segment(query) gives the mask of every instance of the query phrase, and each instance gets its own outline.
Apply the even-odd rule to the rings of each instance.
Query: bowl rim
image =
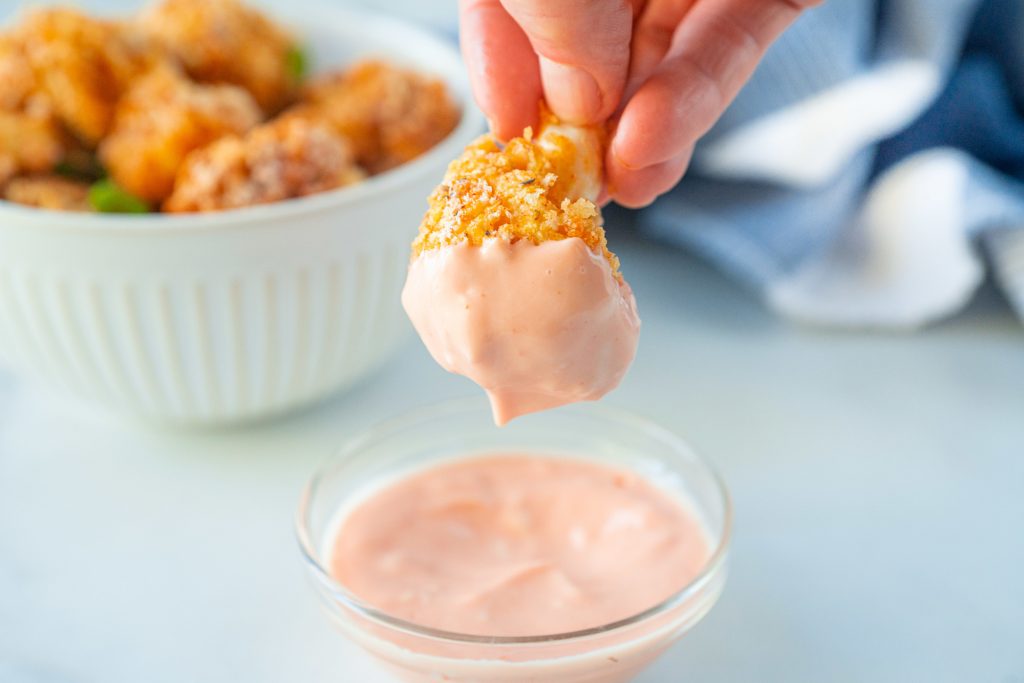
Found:
[[[473,100],[463,62],[457,47],[429,28],[381,12],[347,6],[336,6],[317,0],[302,0],[301,20],[276,17],[284,23],[308,26],[373,24],[379,32],[412,36],[433,58],[443,60],[436,71],[424,70],[445,82],[449,92],[461,109],[460,121],[447,136],[421,155],[399,166],[351,185],[303,197],[291,198],[271,203],[210,212],[176,214],[154,213],[139,215],[57,211],[24,206],[0,199],[0,231],[9,226],[29,226],[34,229],[66,230],[80,232],[111,232],[121,234],[151,235],[167,232],[217,232],[264,221],[283,222],[309,214],[335,210],[351,205],[377,199],[422,178],[424,172],[446,159],[454,158],[469,141],[485,131],[485,118]],[[396,62],[412,61],[411,54],[397,56]],[[263,9],[267,9],[262,2],[254,2]]]
[[[310,533],[308,521],[312,502],[320,482],[334,466],[366,445],[414,422],[478,408],[478,399],[463,398],[442,402],[410,411],[372,426],[349,439],[321,466],[304,486],[294,520],[297,539],[305,562],[317,581],[337,599],[361,616],[388,628],[410,635],[454,643],[499,646],[539,645],[574,641],[604,635],[631,627],[670,612],[689,600],[724,572],[732,540],[734,511],[731,495],[717,468],[695,451],[681,436],[651,420],[626,410],[595,403],[580,403],[572,407],[670,442],[706,470],[723,505],[722,533],[704,566],[696,576],[669,597],[656,605],[628,617],[603,625],[565,632],[523,636],[498,636],[461,633],[427,626],[391,615],[359,598],[335,580],[321,563],[317,546]]]

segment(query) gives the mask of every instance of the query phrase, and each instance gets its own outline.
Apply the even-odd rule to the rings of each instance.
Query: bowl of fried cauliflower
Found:
[[[89,12],[90,3],[36,6],[4,17],[0,40],[0,357],[7,366],[96,403],[163,422],[197,424],[233,423],[281,413],[342,389],[388,360],[408,333],[399,298],[411,242],[429,194],[451,159],[484,128],[482,117],[471,104],[457,52],[448,42],[400,21],[336,6],[292,0],[283,19],[284,2],[229,0],[155,0],[129,14],[113,16]]]

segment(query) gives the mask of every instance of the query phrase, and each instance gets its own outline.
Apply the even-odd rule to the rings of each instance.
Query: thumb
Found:
[[[538,56],[542,83],[546,101],[556,116],[568,122],[582,124],[600,122],[609,117],[619,105],[628,72],[632,26],[632,3],[628,0],[501,0],[503,6],[525,33]]]

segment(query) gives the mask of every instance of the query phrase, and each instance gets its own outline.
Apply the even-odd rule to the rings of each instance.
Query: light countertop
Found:
[[[644,324],[639,356],[629,377],[607,401],[646,415],[682,433],[721,468],[734,494],[737,521],[730,580],[721,603],[698,628],[639,680],[643,683],[690,681],[959,681],[1024,682],[1024,328],[990,292],[955,320],[914,335],[846,334],[798,328],[774,318],[744,291],[678,252],[618,234],[613,237],[639,301]],[[182,433],[148,428],[69,402],[0,373],[0,681],[7,683],[220,683],[224,681],[386,683],[374,664],[342,640],[320,615],[293,537],[292,517],[301,487],[316,466],[353,432],[405,409],[473,391],[468,381],[443,373],[412,337],[400,358],[351,392],[291,418],[245,430]]]
[[[989,290],[962,316],[918,334],[848,334],[800,328],[776,319],[746,292],[679,252],[619,235],[612,237],[638,298],[644,325],[639,356],[628,378],[606,401],[648,416],[682,433],[722,470],[735,498],[736,520],[731,576],[721,603],[701,624],[637,683],[725,682],[902,683],[906,681],[1024,683],[1024,328]],[[389,683],[373,663],[334,632],[319,612],[292,533],[292,518],[301,488],[315,467],[355,431],[412,407],[474,392],[470,383],[440,370],[410,334],[410,342],[395,362],[351,391],[303,414],[244,430],[177,432],[148,428],[63,399],[0,372],[0,683]],[[387,0],[386,6],[446,30],[453,24],[453,4]],[[105,0],[112,10],[140,4],[134,0]]]

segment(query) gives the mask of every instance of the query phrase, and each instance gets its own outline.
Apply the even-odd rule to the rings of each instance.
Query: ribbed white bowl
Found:
[[[344,387],[383,363],[396,350],[407,330],[399,299],[411,241],[425,206],[425,198],[442,176],[446,163],[482,129],[482,118],[469,102],[460,62],[453,47],[407,25],[358,12],[324,7],[311,11],[302,4],[291,20],[308,40],[318,65],[340,64],[370,53],[441,75],[463,103],[465,113],[459,128],[439,146],[413,162],[354,187],[275,205],[207,215],[130,217],[63,214],[28,209],[0,202],[0,359],[24,374],[43,378],[85,399],[162,421],[200,423],[239,421],[284,411]]]

